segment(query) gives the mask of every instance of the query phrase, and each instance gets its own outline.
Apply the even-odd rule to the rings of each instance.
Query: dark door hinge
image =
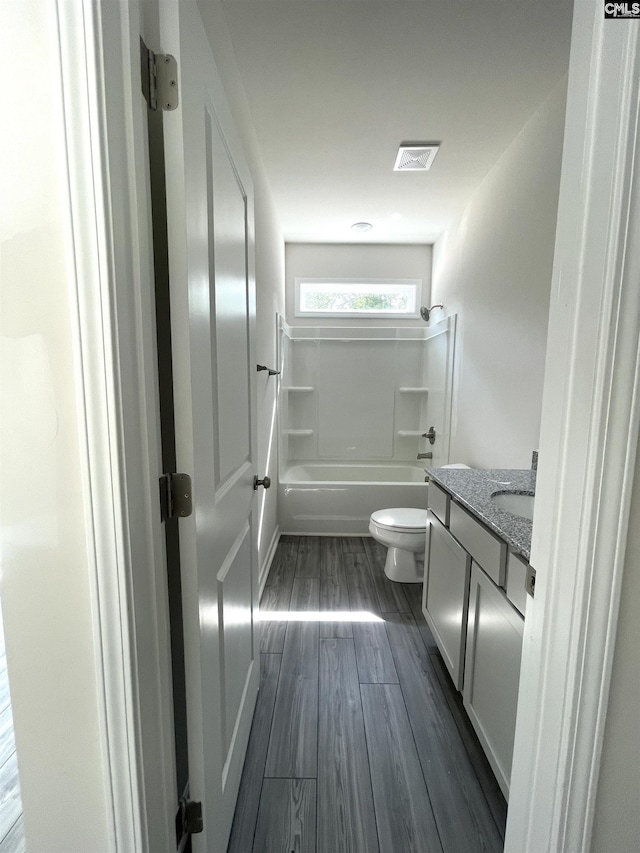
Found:
[[[182,803],[183,813],[183,826],[186,834],[200,834],[203,830],[202,803],[188,800]]]
[[[193,510],[191,477],[183,473],[170,473],[162,475],[159,479],[160,501],[161,518],[162,522],[174,517],[181,518],[190,516]]]
[[[525,580],[525,590],[531,597],[535,597],[535,589],[536,571],[530,564],[527,568]]]
[[[177,850],[180,853],[185,850],[189,836],[203,832],[202,803],[183,798],[179,799],[179,809],[176,818],[176,822],[179,836]]]
[[[155,53],[148,48],[141,37],[140,39],[140,59],[142,91],[149,108],[153,110],[175,110],[179,103],[177,63],[173,55]]]

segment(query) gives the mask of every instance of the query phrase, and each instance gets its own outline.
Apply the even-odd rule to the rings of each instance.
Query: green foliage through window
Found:
[[[379,283],[345,281],[347,282],[321,282],[297,281],[298,295],[298,314],[326,313],[331,314],[383,314],[415,316],[417,309],[418,288],[420,281]]]

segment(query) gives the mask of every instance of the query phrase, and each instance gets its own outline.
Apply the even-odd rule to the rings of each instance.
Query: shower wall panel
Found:
[[[438,465],[447,461],[451,392],[451,372],[455,319],[451,317],[423,329],[398,329],[363,327],[343,328],[290,327],[281,322],[280,365],[281,369],[280,400],[281,468],[293,462],[315,461],[358,462],[416,462],[418,453],[431,451]],[[437,433],[436,445],[430,446],[422,436],[433,424]]]
[[[319,348],[318,375],[318,458],[346,460],[389,459],[393,457],[394,396],[396,381],[395,345],[368,341],[323,341]]]

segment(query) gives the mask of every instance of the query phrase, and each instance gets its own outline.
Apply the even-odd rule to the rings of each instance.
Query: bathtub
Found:
[[[279,512],[281,533],[288,534],[339,535],[368,535],[368,526],[371,513],[378,509],[403,506],[421,508],[427,508],[427,491],[424,468],[408,464],[303,463],[290,466],[281,476],[279,486]]]

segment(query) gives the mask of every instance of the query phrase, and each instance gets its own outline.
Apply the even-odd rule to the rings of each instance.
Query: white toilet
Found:
[[[423,509],[409,508],[393,508],[375,511],[370,518],[369,531],[373,538],[388,548],[384,570],[387,577],[392,581],[413,583],[423,581],[426,539],[427,511]],[[469,469],[465,463],[451,463],[441,466],[442,468]]]
[[[369,531],[373,538],[388,548],[384,570],[386,575],[390,580],[398,582],[422,582],[424,570],[424,557],[426,537],[427,513],[426,509],[408,508],[393,508],[374,511],[370,518]]]

